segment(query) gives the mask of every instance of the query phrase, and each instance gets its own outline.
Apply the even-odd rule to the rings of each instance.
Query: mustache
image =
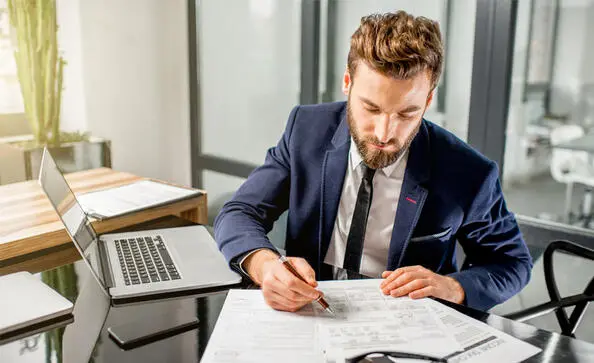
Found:
[[[391,146],[389,145],[397,146],[398,144],[396,140],[392,139],[386,142],[382,142],[377,138],[372,136],[368,136],[363,139],[363,141],[369,143],[380,146]]]

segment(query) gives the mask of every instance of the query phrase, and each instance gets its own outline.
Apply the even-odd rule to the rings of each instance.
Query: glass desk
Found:
[[[42,272],[43,280],[75,303],[73,321],[64,326],[52,328],[44,332],[38,332],[6,344],[0,343],[0,362],[5,363],[63,362],[67,363],[102,362],[156,362],[199,362],[212,332],[226,296],[226,291],[200,297],[194,296],[121,307],[110,307],[106,297],[82,261],[76,262]],[[531,358],[526,362],[594,362],[594,344],[538,329],[526,324],[516,322],[491,314],[481,312],[451,304],[459,311],[543,349],[541,353]],[[139,335],[150,326],[166,325],[170,321],[189,322],[198,318],[198,327],[184,333],[129,350],[123,350],[109,337],[108,328],[132,326]]]

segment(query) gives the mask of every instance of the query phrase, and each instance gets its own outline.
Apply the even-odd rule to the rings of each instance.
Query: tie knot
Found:
[[[376,169],[373,169],[368,166],[364,163],[362,163],[363,173],[363,177],[366,181],[371,182],[373,178],[376,171]]]

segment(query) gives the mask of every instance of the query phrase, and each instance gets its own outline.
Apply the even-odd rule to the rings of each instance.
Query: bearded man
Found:
[[[264,164],[255,170],[222,209],[215,222],[215,239],[231,267],[261,286],[266,302],[276,310],[295,311],[319,297],[316,280],[370,277],[383,279],[379,285],[385,295],[419,298],[432,296],[485,311],[515,295],[529,281],[532,261],[513,214],[508,211],[499,182],[497,165],[446,130],[422,118],[432,101],[444,58],[440,29],[435,21],[401,12],[365,16],[352,37],[342,89],[349,101],[296,107],[290,113],[285,132],[277,145],[268,151]],[[307,282],[300,281],[282,265],[267,235],[276,220],[287,209],[288,213],[285,248],[290,261]],[[459,271],[456,259],[457,241],[463,248],[467,259]]]

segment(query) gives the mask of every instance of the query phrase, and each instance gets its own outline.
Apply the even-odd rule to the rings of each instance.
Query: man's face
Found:
[[[354,74],[349,74],[348,70],[344,73],[343,92],[348,96],[347,117],[351,135],[365,163],[373,169],[383,168],[395,162],[401,154],[410,144],[418,132],[424,112],[429,106],[432,100],[431,81],[429,71],[423,72],[409,79],[400,80],[380,74],[369,67],[363,62],[359,62]]]

